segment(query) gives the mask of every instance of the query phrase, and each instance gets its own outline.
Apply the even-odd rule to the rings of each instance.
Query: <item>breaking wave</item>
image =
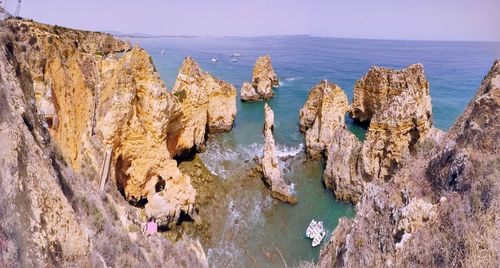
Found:
[[[215,175],[219,176],[223,179],[227,179],[231,177],[239,175],[243,169],[252,168],[254,165],[254,160],[263,156],[263,144],[253,143],[249,145],[239,145],[235,146],[218,141],[209,141],[207,144],[206,151],[199,156],[210,171]],[[302,143],[296,146],[278,145],[276,147],[276,153],[279,158],[284,161],[293,158],[302,152],[304,147]]]

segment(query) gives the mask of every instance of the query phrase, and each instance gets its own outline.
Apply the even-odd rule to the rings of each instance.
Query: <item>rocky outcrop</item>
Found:
[[[184,61],[180,69],[172,93],[178,99],[182,113],[182,129],[177,137],[171,140],[169,146],[169,150],[177,152],[183,152],[189,150],[194,147],[198,149],[202,149],[204,145],[206,133],[214,133],[228,131],[232,128],[236,114],[236,89],[230,84],[224,81],[219,80],[208,73],[202,71],[198,64],[191,57],[187,57]]]
[[[415,265],[428,267],[435,266],[496,267],[500,263],[498,246],[499,240],[497,235],[500,231],[497,221],[493,220],[500,212],[498,205],[500,201],[499,167],[500,159],[498,140],[500,136],[500,61],[497,60],[483,81],[476,95],[451,129],[438,140],[429,140],[428,146],[423,146],[408,158],[392,177],[392,183],[380,185],[370,181],[365,184],[362,197],[357,205],[357,216],[352,220],[341,220],[340,229],[334,232],[330,242],[322,251],[318,265],[322,267],[343,266],[380,266],[403,267]]]
[[[173,96],[167,92],[147,54],[140,48],[130,49],[129,45],[106,34],[81,31],[20,20],[0,21],[0,84],[2,89],[0,93],[0,176],[2,180],[0,199],[2,206],[0,210],[0,267],[87,266],[91,267],[124,266],[173,266],[181,261],[184,265],[209,267],[199,243],[186,239],[175,245],[161,237],[146,238],[140,234],[141,209],[130,206],[119,193],[120,188],[129,200],[158,195],[169,201],[166,211],[192,213],[192,205],[195,192],[190,188],[189,177],[181,174],[166,148],[171,123],[176,123],[181,114]],[[112,151],[111,175],[103,191],[99,190],[98,172],[102,163],[104,151]],[[157,183],[161,175],[164,181]]]
[[[249,101],[264,100],[271,99],[274,95],[272,88],[279,86],[279,81],[277,76],[273,69],[270,57],[267,55],[258,58],[254,66],[253,70],[253,74],[252,83],[246,82],[242,85],[240,96],[241,100],[245,101]]]
[[[326,187],[332,189],[337,200],[350,201],[357,204],[362,194],[364,183],[356,167],[360,152],[361,144],[353,134],[344,128],[336,128],[332,134],[331,142],[328,148],[327,161],[323,176]]]
[[[374,66],[368,72],[368,73],[356,82],[354,88],[354,94],[351,112],[351,117],[360,122],[370,122],[371,119],[378,111],[385,110],[385,108],[394,97],[400,95],[410,87],[415,90],[420,99],[425,99],[429,94],[429,84],[424,75],[424,67],[420,64],[413,64],[402,70],[395,70],[387,68]]]
[[[297,199],[293,195],[292,191],[289,185],[287,185],[282,175],[276,152],[275,144],[273,135],[274,121],[274,114],[270,107],[266,103],[264,107],[265,115],[265,119],[263,131],[264,137],[264,151],[262,161],[261,159],[264,180],[270,188],[272,196],[284,202],[287,202],[293,204],[297,203]]]
[[[306,145],[306,151],[313,159],[317,159],[321,157],[322,153],[327,149],[332,139],[334,130],[338,128],[345,128],[345,115],[349,109],[348,98],[341,88],[337,85],[324,80],[311,89],[304,107],[300,111],[300,130],[305,133]]]
[[[389,181],[396,170],[400,167],[404,157],[414,150],[418,143],[422,143],[430,134],[438,132],[432,126],[432,109],[428,83],[423,73],[423,66],[419,64],[414,64],[402,70],[393,70],[384,68],[374,67],[361,79],[355,85],[355,96],[352,109],[352,117],[358,120],[369,120],[370,124],[363,144],[359,166],[363,177],[367,180]]]

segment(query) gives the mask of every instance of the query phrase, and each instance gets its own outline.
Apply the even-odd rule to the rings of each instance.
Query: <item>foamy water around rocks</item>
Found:
[[[310,240],[303,233],[312,218],[323,220],[328,233],[325,242],[341,217],[353,217],[354,209],[351,205],[335,201],[332,193],[324,188],[322,181],[323,161],[310,161],[304,154],[304,139],[298,128],[299,110],[303,105],[311,88],[323,79],[334,82],[343,88],[351,101],[354,82],[365,74],[372,65],[376,65],[399,69],[418,61],[424,65],[430,85],[435,126],[445,130],[449,128],[471,98],[491,64],[490,60],[497,51],[495,44],[485,43],[386,41],[324,38],[298,36],[293,37],[238,38],[170,38],[134,39],[152,55],[156,67],[171,91],[179,68],[185,56],[191,56],[198,61],[203,69],[222,79],[231,83],[239,90],[243,82],[252,79],[252,67],[258,57],[267,53],[271,56],[273,67],[281,81],[280,87],[274,89],[275,97],[267,102],[275,113],[274,135],[280,164],[285,180],[292,184],[298,198],[298,205],[292,206],[272,199],[268,190],[259,178],[249,177],[249,172],[255,165],[255,159],[262,155],[263,141],[262,131],[264,102],[244,103],[237,101],[237,114],[234,127],[230,133],[210,136],[205,150],[200,156],[207,167],[222,183],[223,196],[211,210],[209,221],[212,229],[212,242],[204,246],[211,267],[284,267],[278,249],[289,266],[297,266],[301,261],[318,259],[319,247],[312,249]],[[362,139],[365,131],[346,118],[348,129]],[[238,62],[231,62],[232,53],[241,53]],[[214,57],[218,58],[217,63],[210,60]]]

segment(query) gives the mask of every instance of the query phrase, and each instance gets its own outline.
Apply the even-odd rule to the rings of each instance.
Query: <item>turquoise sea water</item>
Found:
[[[305,229],[312,218],[323,220],[327,229],[332,232],[341,216],[353,217],[354,211],[353,206],[335,201],[330,191],[324,189],[321,180],[324,162],[307,160],[303,152],[303,137],[298,130],[298,115],[310,89],[323,78],[340,85],[352,101],[352,92],[355,81],[367,72],[371,65],[399,68],[418,62],[424,65],[427,78],[430,82],[434,123],[439,129],[448,129],[470,100],[496,57],[500,59],[500,43],[399,41],[342,39],[295,36],[290,37],[232,38],[179,38],[133,39],[151,54],[157,68],[170,90],[173,85],[179,68],[185,56],[190,55],[198,61],[202,68],[219,78],[233,83],[239,91],[243,82],[251,79],[252,67],[257,57],[270,53],[274,68],[282,83],[281,87],[275,90],[276,96],[268,102],[275,113],[276,124],[274,132],[279,154],[283,156],[282,166],[285,178],[294,185],[299,201],[296,206],[285,205],[272,199],[260,180],[247,178],[247,172],[253,165],[252,159],[262,153],[263,103],[237,103],[238,111],[234,128],[230,133],[210,137],[206,151],[201,156],[205,163],[226,185],[224,198],[212,211],[213,242],[205,246],[210,265],[215,267],[228,266],[283,266],[279,251],[289,266],[297,265],[300,261],[317,259],[320,248],[311,248],[311,241],[304,236]],[[349,128],[361,138],[364,131],[348,121]],[[237,62],[231,62],[231,55],[236,52],[241,54]],[[212,57],[218,58],[218,62],[211,62]]]

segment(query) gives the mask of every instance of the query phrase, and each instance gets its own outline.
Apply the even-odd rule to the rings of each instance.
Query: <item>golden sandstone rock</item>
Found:
[[[352,117],[359,122],[370,124],[364,141],[360,143],[354,135],[345,129],[344,114],[350,109],[345,93],[336,85],[325,81],[319,84],[312,89],[304,106],[300,112],[300,130],[305,133],[306,143],[306,149],[309,156],[316,159],[324,154],[327,159],[327,164],[323,178],[327,187],[331,187],[338,199],[357,202],[362,194],[364,182],[373,181],[383,183],[391,180],[392,175],[399,169],[405,157],[412,153],[417,146],[429,139],[436,141],[440,138],[442,132],[432,127],[432,109],[428,83],[423,72],[423,66],[419,64],[414,64],[402,70],[393,70],[385,68],[372,67],[368,73],[355,83],[354,100],[350,113]]]
[[[337,85],[324,80],[311,89],[304,107],[300,111],[300,130],[305,133],[306,143],[306,152],[314,159],[320,158],[322,153],[327,149],[333,136],[333,133],[336,128],[345,128],[345,115],[349,109],[348,98],[341,88]]]
[[[203,72],[196,61],[188,56],[184,61],[178,75],[172,92],[178,99],[182,113],[182,129],[176,142],[174,151],[181,152],[188,150],[194,147],[198,149],[203,149],[206,134],[228,131],[232,128],[236,114],[236,89],[231,84],[213,77],[210,73]]]
[[[266,102],[264,107],[265,117],[263,132],[264,136],[264,148],[263,157],[261,161],[264,179],[266,183],[270,188],[272,196],[284,202],[287,202],[293,204],[297,203],[297,199],[293,195],[290,186],[286,184],[282,175],[277,156],[273,134],[274,122],[274,113]]]
[[[275,95],[271,88],[279,86],[279,81],[277,76],[272,67],[271,59],[270,59],[269,55],[265,55],[258,58],[254,66],[253,71],[253,76],[251,86],[249,82],[244,82],[243,87],[242,85],[240,96],[241,100],[245,101],[249,101],[264,100],[270,99]]]

